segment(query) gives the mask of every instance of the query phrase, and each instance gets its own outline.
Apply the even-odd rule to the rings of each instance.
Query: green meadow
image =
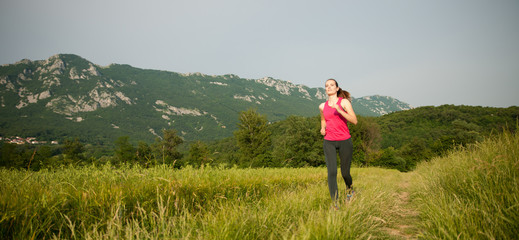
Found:
[[[99,166],[71,167],[35,172],[20,170],[0,170],[0,235],[6,239],[518,239],[519,233],[519,134],[504,133],[467,147],[457,149],[442,157],[420,163],[414,171],[406,173],[382,168],[353,168],[352,173],[356,195],[349,201],[341,194],[338,210],[334,209],[328,192],[325,168],[271,168],[249,169],[208,167],[175,169],[165,166],[156,166],[152,168]],[[339,190],[344,193],[344,184],[339,176]]]

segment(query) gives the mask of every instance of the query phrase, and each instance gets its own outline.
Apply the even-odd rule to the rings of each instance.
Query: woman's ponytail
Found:
[[[337,97],[341,97],[341,98],[349,100],[351,103],[351,96],[349,92],[341,89],[340,87],[339,90],[337,92]],[[335,79],[331,78],[326,81],[328,81],[333,80],[336,84],[337,87],[339,87],[337,81]]]
[[[351,96],[349,92],[341,89],[340,87],[337,93],[337,96],[342,98],[345,99],[349,100],[351,103]]]

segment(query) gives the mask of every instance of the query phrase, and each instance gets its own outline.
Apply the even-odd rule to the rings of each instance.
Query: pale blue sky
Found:
[[[451,104],[505,107],[519,104],[519,1],[515,0],[390,0],[296,1],[270,0],[174,0],[168,1],[96,0],[0,0],[0,64],[13,63],[22,59],[41,60],[58,53],[74,53],[102,66],[112,63],[130,64],[135,67],[184,73],[191,72],[220,75],[231,73],[241,77],[255,79],[267,76],[313,87],[322,87],[327,78],[336,78],[341,86],[357,97],[377,94],[391,96],[415,106]]]

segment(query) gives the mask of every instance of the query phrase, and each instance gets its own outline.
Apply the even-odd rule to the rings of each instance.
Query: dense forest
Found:
[[[320,124],[320,116],[308,117],[290,116],[284,120],[270,123],[265,115],[259,114],[254,108],[240,113],[238,127],[233,136],[210,142],[197,141],[185,142],[174,129],[163,130],[162,136],[152,143],[141,141],[136,145],[132,144],[133,140],[126,136],[121,136],[114,142],[115,148],[105,148],[82,141],[81,136],[70,138],[61,145],[17,145],[6,143],[1,143],[0,167],[36,170],[44,168],[54,168],[66,165],[110,164],[116,167],[123,164],[137,164],[148,167],[160,164],[168,164],[179,169],[186,166],[199,167],[206,165],[243,168],[252,167],[288,167],[321,166],[325,164],[322,151],[322,137],[319,132]],[[456,147],[479,142],[489,135],[505,131],[516,132],[518,125],[519,107],[500,108],[445,105],[436,107],[429,106],[391,113],[380,117],[360,117],[357,125],[349,124],[354,144],[354,157],[353,164],[357,166],[378,166],[406,171],[413,170],[417,163],[439,156]]]

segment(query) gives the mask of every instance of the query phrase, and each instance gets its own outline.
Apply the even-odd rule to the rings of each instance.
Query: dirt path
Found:
[[[418,213],[413,207],[410,200],[409,185],[409,173],[403,173],[402,180],[397,191],[391,196],[396,199],[395,204],[390,210],[397,218],[386,230],[389,234],[393,236],[397,239],[417,239],[418,230],[415,224],[419,221]]]

